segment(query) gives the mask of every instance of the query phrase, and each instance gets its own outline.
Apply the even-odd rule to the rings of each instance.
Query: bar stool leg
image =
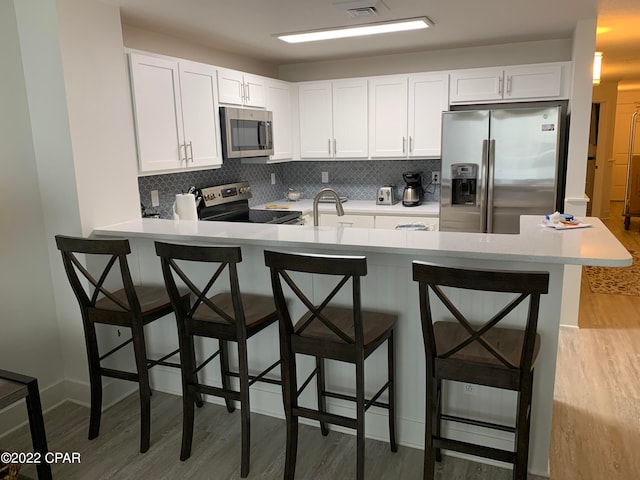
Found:
[[[96,333],[94,324],[85,325],[85,331],[88,360],[90,387],[90,418],[88,439],[91,440],[97,437],[99,434],[101,418],[102,398],[102,380]]]
[[[357,480],[364,480],[365,441],[365,401],[364,378],[364,362],[363,358],[359,358],[356,362],[355,372],[356,370],[356,439],[357,443],[356,448],[356,476]]]
[[[317,391],[318,408],[319,412],[324,413],[326,412],[326,398],[324,394],[325,390],[325,382],[324,359],[320,357],[316,357],[316,367],[317,371],[316,375]],[[320,420],[321,433],[323,436],[327,436],[329,432],[327,423]]]
[[[250,414],[249,391],[248,364],[246,342],[238,342],[238,353],[240,392],[241,416],[241,477],[244,478],[249,474],[250,458]]]
[[[388,398],[389,408],[388,410],[389,426],[390,448],[392,452],[397,452],[398,449],[396,441],[395,428],[395,379],[394,381],[395,373],[395,357],[394,348],[393,331],[392,331],[387,343],[388,349],[388,380],[389,384],[388,391]]]
[[[26,398],[26,402],[33,447],[34,451],[40,453],[43,457],[48,451],[45,428],[37,381],[35,378],[27,384],[28,394]],[[37,465],[38,480],[51,480],[52,476],[50,464],[44,461]]]
[[[146,349],[144,342],[144,338],[143,327],[139,325],[132,328],[134,352],[138,375],[140,403],[141,419],[141,431],[140,452],[144,453],[149,449],[150,443],[151,409],[150,401],[151,393],[148,371]]]
[[[530,414],[532,390],[533,378],[533,372],[527,378],[523,380],[521,390],[518,394],[518,410],[516,424],[515,444],[517,453],[513,471],[513,480],[527,480],[528,454],[528,450],[530,426]]]
[[[230,376],[227,374],[229,371],[228,348],[225,340],[219,340],[220,362],[222,385],[223,389],[230,390]],[[234,401],[228,398],[225,398],[226,407],[229,413],[235,412],[235,406]]]
[[[435,428],[434,423],[436,418],[435,411],[436,407],[435,404],[436,398],[435,400],[436,381],[431,379],[429,374],[427,378],[426,399],[425,424],[424,468],[423,475],[424,480],[434,480],[435,468],[435,453],[433,445],[433,436]]]
[[[435,422],[434,427],[436,436],[439,437],[441,436],[441,426],[442,404],[442,380],[438,378],[435,382]],[[435,462],[442,462],[442,456],[440,448],[435,448]]]
[[[298,407],[297,394],[297,382],[295,361],[291,360],[292,354],[286,351],[286,347],[283,347],[282,357],[283,361],[281,368],[282,376],[283,399],[286,423],[286,449],[284,475],[284,480],[294,480],[295,474],[298,439],[298,416],[294,414],[294,409]]]

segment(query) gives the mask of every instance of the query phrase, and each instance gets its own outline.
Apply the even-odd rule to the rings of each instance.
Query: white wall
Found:
[[[51,211],[42,206],[57,201],[51,196],[59,180],[40,168],[48,162],[55,163],[63,156],[68,156],[68,133],[61,118],[63,104],[55,99],[61,88],[61,71],[52,66],[59,54],[52,22],[44,20],[53,13],[53,2],[17,0],[0,2],[0,61],[2,65],[2,87],[0,91],[0,219],[2,226],[0,240],[0,368],[37,377],[45,405],[58,403],[65,395],[60,386],[65,376],[51,278],[48,247],[47,216]],[[0,417],[0,433],[26,419],[24,404],[16,404],[16,408],[5,410]],[[34,63],[38,63],[46,72],[47,85],[26,79],[34,74],[41,75]],[[52,99],[40,108],[34,105],[50,95]]]
[[[368,56],[354,59],[280,65],[280,78],[289,81],[302,81],[419,72],[481,67],[564,61],[572,60],[571,39],[556,40],[453,49],[429,51],[405,54]]]
[[[0,302],[2,325],[0,368],[13,369],[39,378],[45,409],[66,398],[86,403],[89,397],[84,336],[77,302],[70,289],[54,239],[54,234],[87,235],[97,226],[140,216],[133,123],[118,7],[80,0],[14,0],[0,2],[0,57],[3,67],[3,87],[0,91],[0,148],[2,152],[0,202],[1,218],[3,222]],[[1,412],[0,432],[4,432],[26,418],[23,408]],[[105,405],[131,386],[128,382],[114,382],[118,386],[105,392]]]
[[[233,54],[200,44],[165,34],[123,24],[122,29],[124,45],[128,48],[161,54],[238,70],[274,78],[278,78],[278,71],[277,66],[271,63]]]

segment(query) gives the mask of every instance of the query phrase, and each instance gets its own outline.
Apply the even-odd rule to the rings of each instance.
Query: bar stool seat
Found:
[[[287,432],[284,480],[293,480],[295,476],[298,436],[298,418],[302,417],[319,421],[322,435],[328,435],[327,423],[338,425],[356,430],[356,475],[358,480],[364,480],[364,448],[365,412],[372,406],[388,409],[390,449],[397,452],[395,436],[394,329],[398,317],[391,312],[362,310],[360,278],[367,274],[366,258],[329,255],[314,255],[265,251],[265,263],[270,268],[273,292],[280,320],[280,343],[283,362],[283,390]],[[387,381],[371,398],[365,398],[365,359],[383,343],[387,343]],[[355,396],[326,388],[324,360],[335,360],[355,365]],[[333,413],[327,410],[326,398],[336,398],[355,402],[356,410],[355,418]],[[298,388],[297,354],[315,356],[316,367]],[[324,277],[335,286],[324,300],[315,297],[324,297],[313,288],[304,290],[302,277],[312,277],[312,286],[318,277]],[[299,397],[314,377],[316,378],[317,408],[299,405]],[[339,291],[351,281],[350,306],[330,304]],[[305,311],[294,324],[291,311]],[[284,285],[295,295],[295,299],[286,299]],[[388,402],[381,401],[380,397],[386,390]]]
[[[88,439],[95,439],[99,434],[102,405],[102,377],[106,377],[136,382],[139,386],[141,426],[140,452],[144,453],[149,449],[151,423],[149,369],[158,365],[180,368],[180,363],[166,361],[179,353],[179,348],[157,359],[148,359],[147,354],[144,326],[171,313],[173,308],[164,285],[134,285],[126,258],[131,252],[129,241],[125,239],[95,239],[56,235],[56,244],[61,253],[66,273],[80,307],[83,322],[89,369],[91,393],[90,422]],[[104,354],[100,352],[96,329],[97,323],[129,328],[132,336]],[[132,372],[103,366],[103,361],[115,354],[129,344],[133,344],[136,371]],[[187,290],[182,290],[180,300],[186,305],[190,304]],[[89,264],[94,265],[99,274],[90,272]],[[198,397],[198,404],[202,406],[202,400]]]
[[[534,366],[540,350],[541,339],[537,331],[540,297],[548,292],[549,272],[527,272],[455,268],[413,261],[413,277],[419,286],[420,310],[426,357],[426,403],[425,428],[424,480],[434,480],[435,461],[441,461],[441,448],[513,464],[513,480],[527,480],[527,470]],[[513,426],[465,416],[443,413],[442,381],[454,381],[485,386],[517,392],[516,417]],[[462,423],[514,434],[513,449],[500,449],[446,437],[441,434],[441,421]],[[501,306],[495,314],[486,314],[491,301]],[[486,304],[484,299],[487,294],[494,296]],[[478,295],[471,302],[469,295]],[[510,325],[504,325],[507,317]]]
[[[36,378],[31,377],[3,370],[0,370],[0,410],[13,404],[25,398],[26,403],[33,448],[34,452],[38,452],[42,457],[47,453],[48,449],[44,422],[41,405],[37,380]],[[52,475],[51,468],[48,462],[43,461],[36,466],[39,480],[52,480]]]

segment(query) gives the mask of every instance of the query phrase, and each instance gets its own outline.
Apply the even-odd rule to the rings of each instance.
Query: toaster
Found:
[[[376,204],[379,205],[393,205],[399,201],[396,194],[396,189],[394,185],[386,185],[379,188],[377,193]]]

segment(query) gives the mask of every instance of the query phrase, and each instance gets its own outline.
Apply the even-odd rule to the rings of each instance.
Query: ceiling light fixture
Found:
[[[601,72],[602,60],[602,56],[603,56],[602,52],[594,52],[593,73],[593,85],[599,85],[600,83]]]
[[[337,28],[284,34],[275,34],[274,36],[281,40],[290,43],[298,43],[361,36],[404,31],[423,29],[433,26],[433,23],[426,17],[419,17],[417,18],[406,19],[389,22],[372,23],[363,25],[342,27]]]

